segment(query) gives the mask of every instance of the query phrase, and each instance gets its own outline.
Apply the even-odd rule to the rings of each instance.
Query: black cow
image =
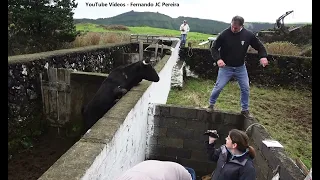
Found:
[[[96,93],[91,101],[86,105],[82,107],[81,111],[84,121],[86,130],[96,123],[116,102],[118,100],[128,91],[133,87],[139,84],[143,79],[154,82],[159,82],[159,77],[155,69],[150,64],[145,61],[139,61],[126,66],[121,66],[114,69],[102,83],[102,84]]]

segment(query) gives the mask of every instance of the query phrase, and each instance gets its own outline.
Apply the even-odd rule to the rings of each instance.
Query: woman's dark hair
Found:
[[[229,136],[232,142],[237,144],[237,149],[242,152],[245,152],[248,147],[249,149],[249,154],[250,158],[254,159],[256,154],[255,149],[251,146],[249,146],[249,138],[245,132],[237,129],[233,129],[229,132]]]
[[[232,18],[232,22],[236,22],[241,26],[243,26],[244,22],[244,18],[240,16],[235,16]]]

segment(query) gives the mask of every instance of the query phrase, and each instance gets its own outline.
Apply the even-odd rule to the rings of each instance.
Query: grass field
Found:
[[[310,170],[312,161],[312,92],[286,90],[281,88],[273,89],[260,88],[256,86],[251,86],[250,99],[250,111],[261,124],[266,127],[271,136],[285,146],[285,149],[292,158],[298,157]],[[188,79],[182,90],[173,89],[170,92],[167,104],[186,105],[190,105],[200,107],[206,107],[214,84],[213,80]],[[240,112],[240,91],[237,82],[230,82],[221,93],[217,101],[216,108],[220,110],[235,112]]]
[[[161,35],[174,36],[180,36],[180,31],[176,30],[147,27],[128,27],[129,31],[109,30],[107,30],[101,26],[100,26],[96,24],[86,23],[82,23],[80,24],[76,24],[76,29],[78,30],[90,32],[103,33],[115,33],[124,35],[137,34]],[[206,41],[209,37],[215,37],[215,35],[205,34],[196,32],[192,32],[192,30],[191,30],[188,35],[187,40],[191,42],[194,46],[195,45],[202,41]]]

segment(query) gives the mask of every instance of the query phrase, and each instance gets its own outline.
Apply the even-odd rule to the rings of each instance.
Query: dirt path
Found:
[[[69,139],[58,137],[51,137],[48,135],[44,135],[39,141],[35,143],[33,148],[24,151],[13,156],[11,160],[8,163],[8,180],[37,180],[45,171],[51,167],[56,160],[60,157],[75,143],[77,139],[73,138],[74,139]]]

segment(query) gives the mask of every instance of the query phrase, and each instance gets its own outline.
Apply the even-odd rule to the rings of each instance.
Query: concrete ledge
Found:
[[[87,79],[89,80],[95,80],[98,76],[98,78],[100,77],[104,79],[109,75],[104,73],[86,72],[80,71],[79,71],[75,71],[70,74],[75,76],[74,78],[80,79],[83,80],[85,78],[95,77],[91,79]]]
[[[48,169],[38,180],[52,180],[81,179],[81,177],[85,174],[86,170],[90,167],[92,163],[95,159],[101,152],[105,146],[104,144],[95,143],[87,142],[81,140],[76,143],[63,155],[57,160],[55,164]]]
[[[91,51],[98,50],[102,50],[115,46],[119,46],[133,44],[131,43],[109,43],[111,44],[104,45],[100,45],[88,46],[76,48],[64,49],[60,50],[50,51],[38,53],[21,55],[11,56],[8,57],[8,64],[12,64],[31,61],[44,59],[51,58],[55,56],[60,56],[69,55],[73,53],[78,53]]]
[[[171,117],[184,119],[188,119],[196,121],[203,121],[203,122],[211,124],[211,123],[228,125],[234,126],[240,129],[243,129],[244,124],[244,120],[243,116],[239,113],[220,111],[216,111],[212,113],[210,113],[206,112],[205,108],[186,106],[180,106],[176,105],[166,104],[164,105],[162,104],[155,107],[155,115],[160,117]],[[195,122],[189,121],[190,124]],[[170,120],[170,118],[166,119]]]
[[[103,118],[107,118],[114,117],[124,120],[132,109],[136,104],[143,94],[145,92],[141,91],[130,91],[118,101],[104,116]]]
[[[91,128],[81,139],[87,142],[93,142],[105,144],[109,143],[114,136],[116,132],[121,125],[123,123],[122,118],[110,118],[103,117],[93,126]]]

